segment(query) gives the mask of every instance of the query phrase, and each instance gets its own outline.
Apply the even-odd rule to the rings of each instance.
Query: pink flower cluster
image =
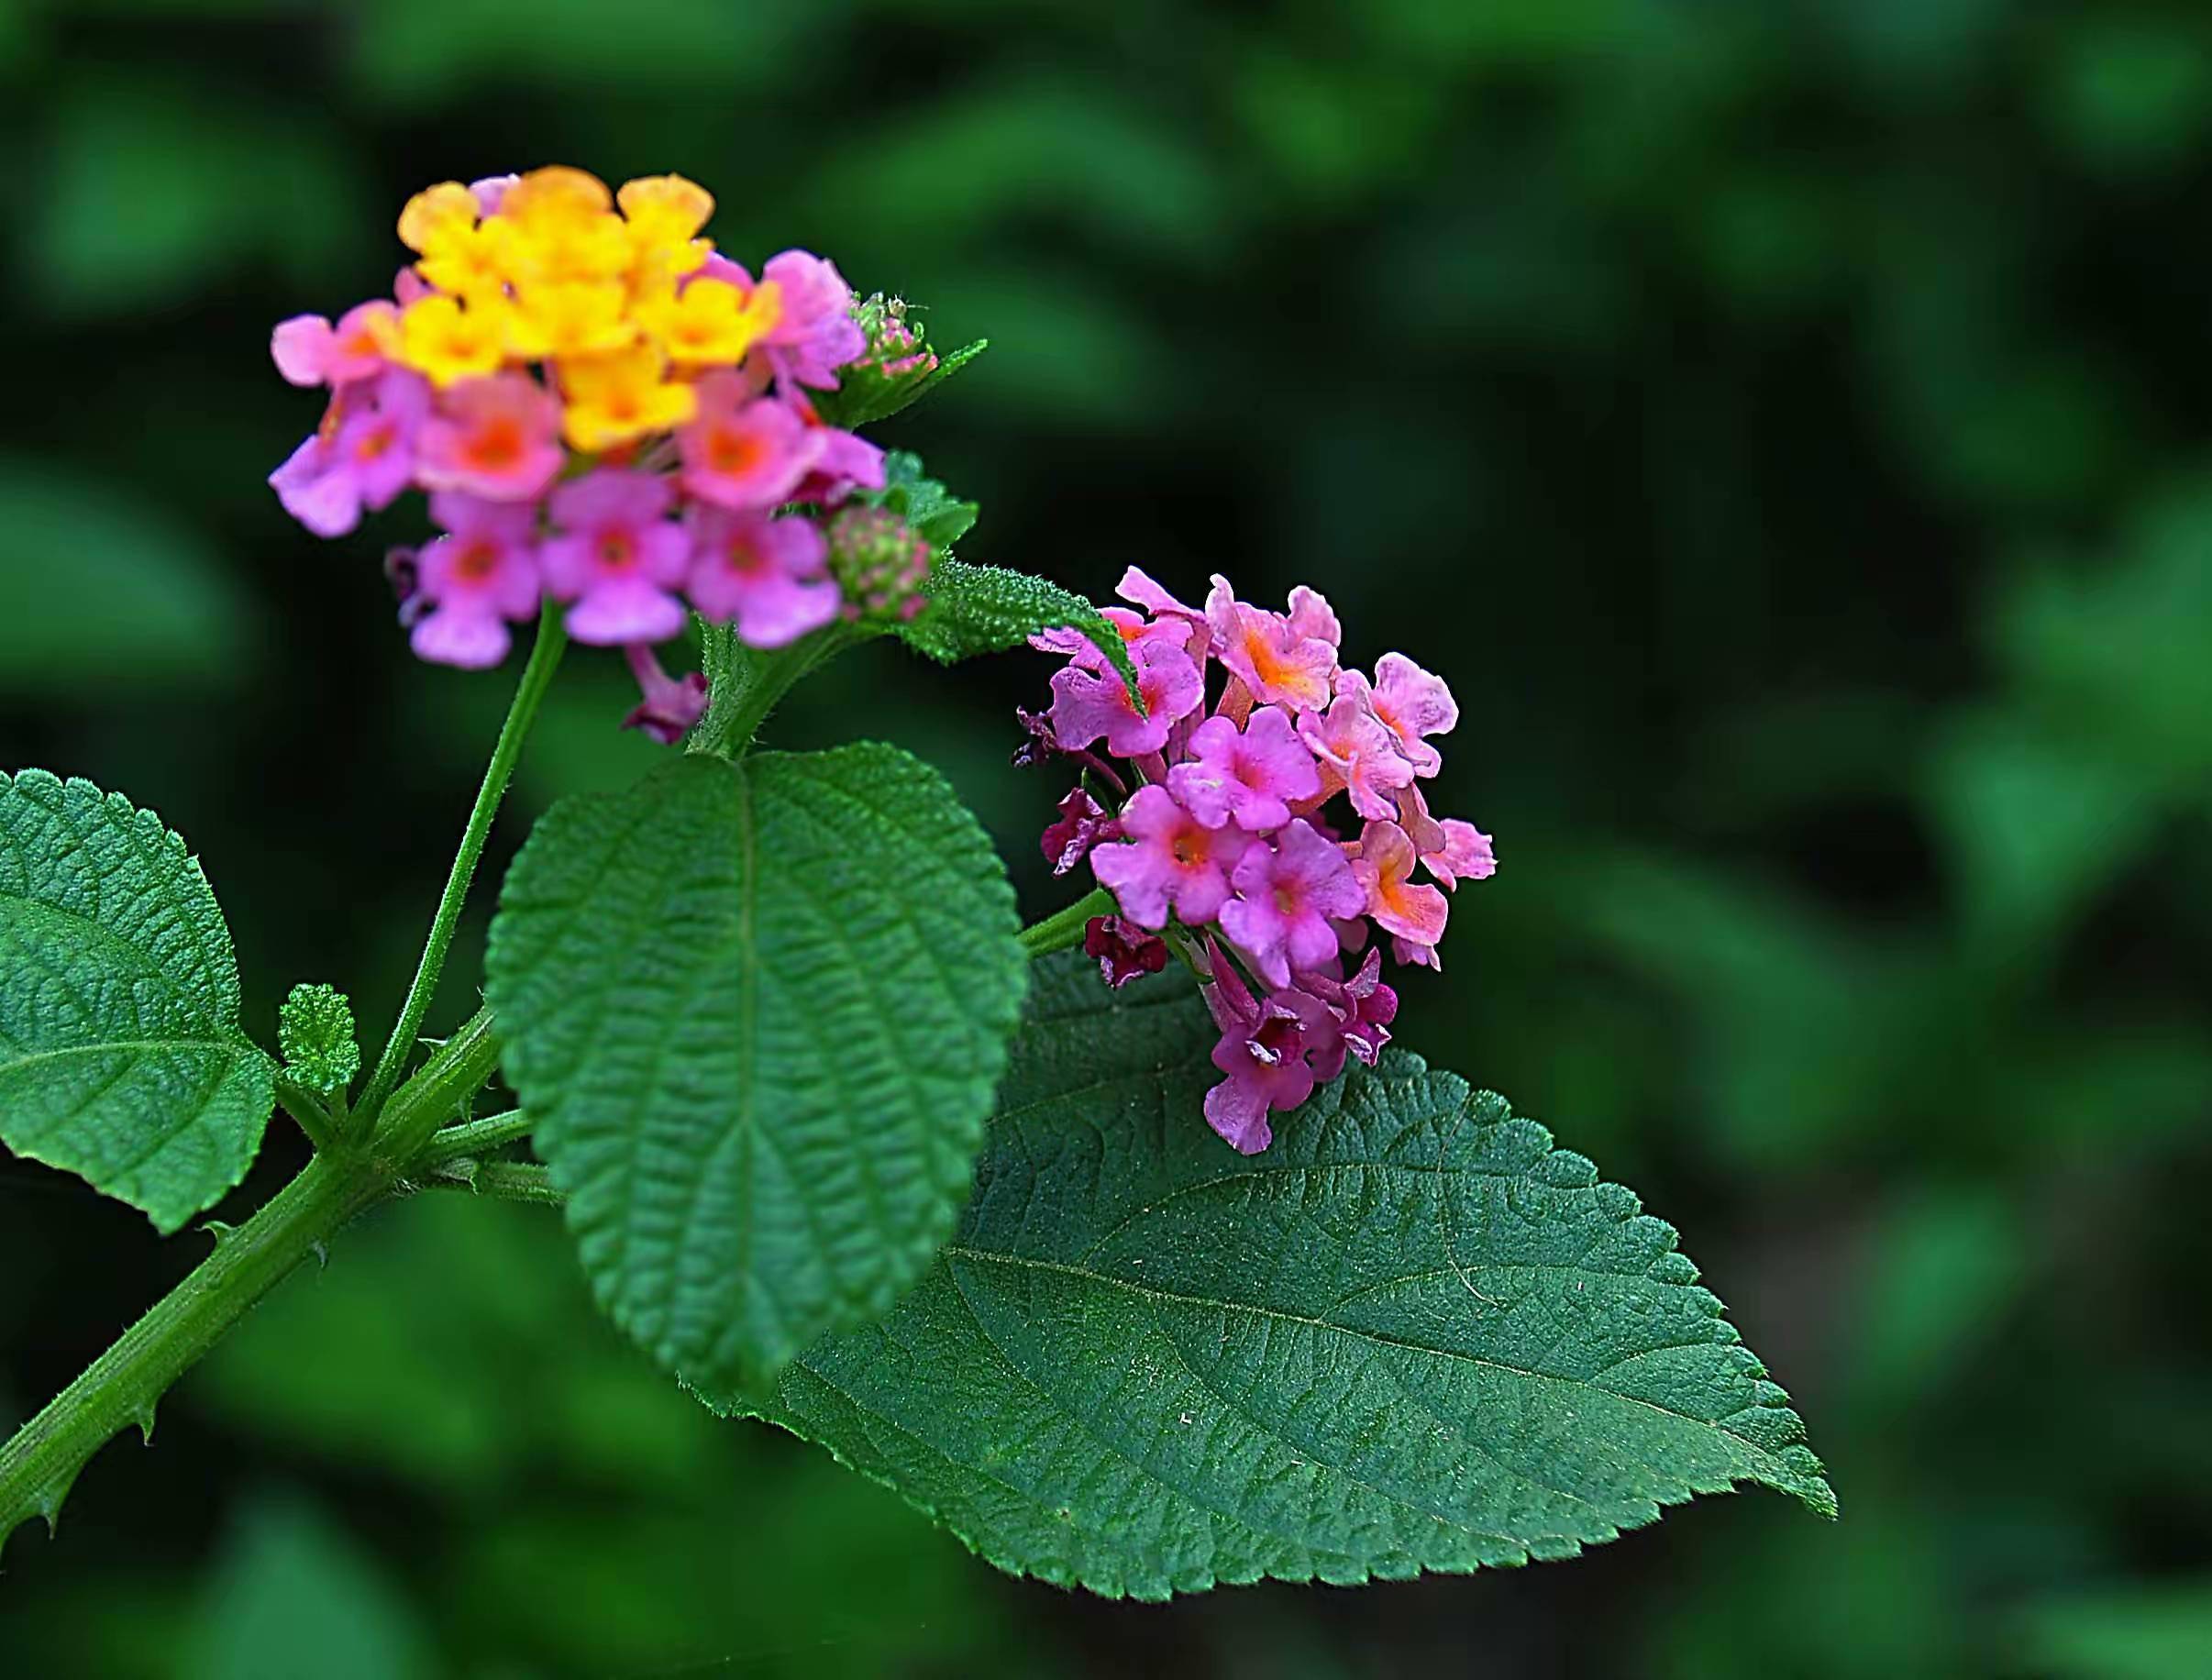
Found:
[[[511,651],[511,625],[536,618],[546,597],[564,604],[567,632],[581,643],[626,647],[646,695],[631,722],[667,740],[681,736],[704,709],[703,683],[662,677],[650,647],[681,633],[690,608],[762,649],[784,646],[842,615],[920,609],[910,577],[899,601],[847,599],[830,528],[837,509],[854,492],[884,486],[884,455],[874,444],[822,421],[807,392],[836,389],[839,370],[878,350],[855,317],[857,298],[831,261],[797,249],[769,259],[759,278],[697,241],[656,292],[625,306],[622,282],[548,282],[533,292],[496,282],[442,303],[430,260],[400,271],[393,301],[361,303],[337,320],[296,316],[274,329],[272,356],[287,381],[329,392],[323,423],[269,479],[285,509],[318,536],[339,537],[411,487],[424,491],[437,535],[416,549],[395,549],[390,564],[415,652],[426,660],[474,669],[497,665]],[[686,304],[694,289],[717,308],[735,360],[685,355]],[[590,306],[605,312],[604,349],[553,355],[543,337]],[[515,177],[476,182],[477,230],[448,227],[448,238],[489,238],[503,198],[513,211]],[[659,325],[655,340],[618,312],[624,307]]]
[[[1134,567],[1116,591],[1133,606],[1106,608],[1135,667],[1142,711],[1113,665],[1083,636],[1058,630],[1032,642],[1070,660],[1053,679],[1049,713],[1023,718],[1035,738],[1023,761],[1065,755],[1084,771],[1042,842],[1056,874],[1088,862],[1122,912],[1093,923],[1086,945],[1112,985],[1163,966],[1162,934],[1210,978],[1204,994],[1222,1034],[1212,1059],[1226,1077],[1206,1098],[1207,1120],[1238,1151],[1256,1154],[1272,1141],[1268,1113],[1296,1107],[1355,1057],[1371,1065],[1387,1038],[1397,994],[1380,979],[1379,931],[1399,963],[1436,967],[1453,888],[1494,873],[1491,840],[1465,821],[1432,817],[1421,787],[1443,764],[1432,739],[1454,728],[1458,710],[1445,683],[1399,653],[1384,655],[1371,677],[1339,662],[1340,624],[1322,595],[1300,586],[1279,613],[1240,602],[1218,575],[1202,609],[1185,605]],[[1332,814],[1341,795],[1351,819]]]

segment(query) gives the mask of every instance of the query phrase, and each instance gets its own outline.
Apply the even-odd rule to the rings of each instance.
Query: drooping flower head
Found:
[[[1118,926],[1154,931],[1211,978],[1205,994],[1222,1033],[1213,1059],[1225,1078],[1206,1099],[1206,1118],[1233,1146],[1250,1153],[1267,1145],[1270,1114],[1295,1107],[1355,1058],[1372,1065],[1388,1041],[1399,996],[1381,978],[1384,942],[1400,965],[1436,967],[1450,906],[1446,890],[1495,871],[1491,842],[1471,823],[1432,816],[1421,785],[1443,768],[1435,740],[1456,724],[1459,710],[1444,682],[1399,653],[1386,654],[1370,675],[1341,663],[1342,625],[1323,597],[1301,586],[1280,613],[1243,602],[1219,576],[1200,611],[1134,566],[1116,591],[1131,606],[1104,609],[1135,667],[1137,693],[1084,636],[1071,629],[1043,632],[1031,644],[1068,661],[1053,678],[1049,714],[1022,713],[1029,736],[1016,763],[1069,765],[1081,777],[1043,839],[1056,873],[1086,862],[1119,902]],[[1127,963],[1107,964],[1113,984],[1134,978]]]
[[[387,299],[370,299],[337,315],[293,315],[272,332],[271,356],[285,381],[329,391],[323,424],[270,479],[284,507],[318,536],[341,536],[412,486],[434,494],[443,532],[407,564],[411,645],[425,658],[470,667],[497,663],[543,593],[566,605],[567,628],[580,642],[648,647],[681,631],[691,606],[755,647],[776,647],[845,616],[919,612],[929,551],[847,542],[842,567],[832,531],[847,498],[885,486],[884,455],[872,444],[821,420],[806,392],[835,390],[840,370],[872,351],[854,293],[830,260],[796,249],[771,256],[758,276],[713,249],[712,194],[678,174],[636,178],[614,191],[582,170],[555,167],[425,188],[402,207],[395,232],[411,257]],[[637,725],[664,735],[692,708],[693,679],[647,680]]]

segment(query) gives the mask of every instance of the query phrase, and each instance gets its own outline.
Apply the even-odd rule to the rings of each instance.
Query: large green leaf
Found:
[[[507,879],[488,955],[489,997],[500,1019],[507,1075],[536,1118],[535,1140],[570,1199],[568,1216],[601,1302],[664,1365],[709,1386],[753,1384],[771,1375],[824,1331],[879,1316],[927,1265],[957,1218],[1027,980],[1012,893],[986,836],[935,772],[899,749],[869,743],[819,754],[760,754],[735,764],[697,754],[666,765],[624,793],[568,800],[542,821]]]
[[[238,1032],[239,984],[226,924],[198,863],[156,816],[85,782],[29,770],[0,779],[0,1141],[18,1154],[83,1176],[97,1188],[143,1210],[164,1232],[174,1231],[237,1184],[254,1156],[273,1102],[273,1064]]]
[[[1161,977],[1113,997],[1073,955],[1044,966],[962,1226],[924,1280],[881,1326],[825,1339],[788,1372],[763,1414],[895,1487],[1003,1569],[1145,1599],[1261,1577],[1345,1583],[1567,1556],[1658,1517],[1662,1507],[1747,1481],[1787,1491],[1824,1513],[1835,1506],[1796,1415],[1675,1246],[1676,1232],[1503,1103],[1402,1053],[1316,1097],[1257,1158],[1233,1155],[1200,1118],[1212,1031],[1187,980]]]

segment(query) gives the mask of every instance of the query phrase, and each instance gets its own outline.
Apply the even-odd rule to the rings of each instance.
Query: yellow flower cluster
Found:
[[[469,186],[444,182],[414,195],[399,216],[398,237],[419,256],[415,271],[433,291],[406,304],[399,316],[391,357],[442,387],[521,363],[545,361],[564,404],[564,429],[571,447],[595,454],[690,422],[697,408],[691,378],[704,368],[737,365],[780,320],[781,296],[772,282],[747,287],[697,272],[713,249],[700,234],[714,206],[707,191],[676,174],[632,180],[613,194],[601,180],[578,169],[550,166],[514,179],[488,216]]]

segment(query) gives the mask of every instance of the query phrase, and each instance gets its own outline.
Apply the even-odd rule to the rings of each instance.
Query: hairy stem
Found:
[[[868,633],[840,622],[823,628],[785,647],[768,651],[747,648],[725,626],[707,626],[704,663],[710,681],[709,710],[686,744],[688,750],[738,757],[748,748],[763,722],[786,692],[805,676],[849,646],[866,638]]]
[[[216,1251],[0,1449],[0,1544],[20,1524],[38,1515],[53,1527],[70,1487],[94,1451],[134,1423],[150,1440],[156,1405],[164,1393],[261,1298],[356,1215],[391,1192],[413,1168],[431,1136],[492,1076],[498,1055],[488,1011],[480,1011],[393,1095],[367,1146],[347,1142],[314,1157],[297,1177],[242,1225],[220,1237]]]
[[[530,1117],[520,1110],[515,1110],[442,1128],[432,1136],[417,1164],[434,1167],[455,1159],[481,1157],[508,1144],[525,1139],[532,1130]]]
[[[558,1208],[566,1205],[566,1196],[553,1185],[548,1169],[541,1165],[507,1162],[479,1162],[464,1159],[447,1163],[436,1176],[426,1181],[427,1188],[463,1190],[495,1199]]]
[[[1117,902],[1107,890],[1100,887],[1079,901],[1023,930],[1018,937],[1031,960],[1081,944],[1089,919],[1116,913]]]
[[[400,1078],[434,997],[466,897],[493,821],[539,706],[551,683],[567,641],[558,606],[548,600],[541,614],[536,642],[495,745],[432,922],[418,966],[396,1022],[357,1110],[367,1125],[377,1126],[381,1106]]]

